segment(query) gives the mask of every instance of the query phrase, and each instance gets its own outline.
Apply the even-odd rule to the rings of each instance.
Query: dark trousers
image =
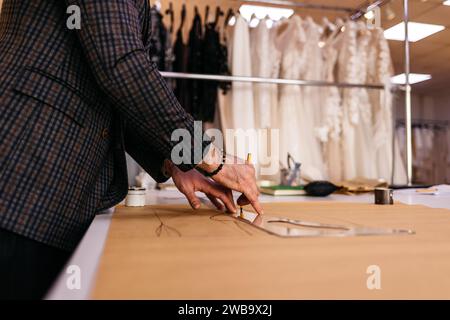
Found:
[[[70,253],[65,251],[42,244],[15,234],[5,230],[0,229],[0,299],[25,299],[29,300],[34,299],[42,299],[48,290],[70,256]]]

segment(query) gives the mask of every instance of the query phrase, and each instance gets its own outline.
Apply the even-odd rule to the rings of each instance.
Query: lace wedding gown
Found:
[[[323,155],[326,167],[327,174],[330,180],[334,182],[339,182],[343,180],[342,173],[341,136],[342,115],[341,100],[340,92],[338,88],[334,86],[324,87],[321,101],[322,115],[321,121],[319,125],[316,129],[316,133],[322,143]],[[328,45],[323,48],[322,53],[323,59],[322,80],[329,82],[335,82],[335,68],[338,55],[337,49],[332,45]]]
[[[357,174],[356,171],[355,139],[355,125],[358,120],[358,99],[353,89],[347,88],[342,89],[342,133],[341,140],[342,168],[342,176],[343,180],[347,180],[355,178]],[[354,23],[348,22],[345,26],[345,31],[341,36],[340,49],[338,59],[338,82],[353,82],[356,77],[355,71],[357,64],[357,59],[356,54],[357,48],[356,27]]]
[[[320,137],[317,130],[322,123],[324,115],[323,114],[322,101],[324,92],[324,88],[315,86],[305,86],[303,89],[303,108],[300,112],[301,120],[304,126],[309,131],[307,136],[310,141],[311,161],[322,174],[323,179],[327,179],[327,172],[322,152]],[[321,34],[319,26],[315,23],[311,17],[307,17],[303,25],[305,31],[306,39],[304,50],[304,56],[307,62],[305,66],[305,70],[302,79],[318,81],[322,80],[324,65],[322,57],[322,50],[319,46],[320,38]]]
[[[306,39],[304,50],[304,55],[307,60],[304,75],[303,74],[305,80],[313,80],[318,81],[322,80],[322,75],[324,66],[322,58],[322,50],[319,46],[320,38],[320,31],[319,26],[315,23],[311,17],[307,17],[304,22],[303,25],[305,31]],[[305,86],[303,89],[304,104],[305,112],[312,118],[310,118],[314,125],[314,127],[318,127],[321,123],[322,119],[321,99],[323,92],[323,88],[315,86]]]
[[[286,159],[288,152],[298,161],[302,163],[302,176],[311,180],[316,180],[323,179],[322,169],[322,162],[320,152],[320,147],[315,138],[312,117],[304,104],[303,91],[301,87],[296,85],[282,85],[280,88],[280,98],[278,107],[280,134],[280,161],[286,166]],[[307,59],[304,48],[307,39],[300,16],[295,16],[280,25],[278,35],[276,41],[278,49],[282,52],[280,77],[288,79],[302,79],[305,74]]]
[[[372,106],[369,99],[369,94],[367,88],[355,88],[358,99],[358,118],[355,124],[355,137],[356,173],[357,177],[363,177],[373,179],[378,179],[377,167],[375,159],[376,155],[374,147],[374,133],[372,121]],[[369,62],[368,57],[369,45],[371,37],[371,33],[363,22],[358,22],[356,26],[358,31],[357,67],[358,65],[356,76],[353,81],[357,83],[365,84],[367,81],[367,73]]]
[[[374,159],[373,140],[372,112],[367,89],[363,88],[344,88],[342,91],[342,109],[343,113],[342,124],[342,146],[343,180],[350,180],[358,177],[373,178],[377,178],[376,168]],[[367,76],[367,66],[368,46],[370,38],[370,34],[367,29],[363,26],[350,21],[346,23],[339,56],[339,69],[338,78],[339,82],[354,83],[365,83]]]

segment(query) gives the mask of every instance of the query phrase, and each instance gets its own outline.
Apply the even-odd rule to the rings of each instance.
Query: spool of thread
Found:
[[[388,188],[376,188],[374,194],[375,192],[375,204],[380,205],[393,205],[394,201],[393,200],[393,190]]]
[[[146,200],[146,188],[130,187],[126,198],[125,205],[128,207],[141,207],[145,206]]]

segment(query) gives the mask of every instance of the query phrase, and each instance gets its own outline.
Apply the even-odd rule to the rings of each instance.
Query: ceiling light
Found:
[[[429,80],[433,77],[429,74],[421,74],[411,73],[409,77],[409,80],[410,84],[413,84]],[[391,82],[395,84],[405,85],[406,83],[406,77],[404,73],[391,77]]]
[[[443,5],[450,6],[450,0],[446,0],[448,1],[444,1],[443,4]]]
[[[274,7],[270,7],[250,5],[242,5],[239,10],[240,14],[248,21],[252,21],[252,16],[255,15],[259,19],[263,19],[268,17],[272,20],[277,21],[281,20],[283,18],[288,18],[294,14],[294,10],[292,9]]]
[[[433,34],[441,31],[445,29],[445,27],[441,25],[425,24],[426,23],[409,22],[408,24],[409,42],[415,42],[425,38]],[[386,39],[391,40],[405,41],[405,27],[404,22],[402,22],[384,31],[384,35]]]

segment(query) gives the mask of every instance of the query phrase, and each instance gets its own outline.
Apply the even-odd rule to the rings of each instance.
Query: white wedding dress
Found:
[[[279,180],[279,151],[278,136],[270,129],[276,129],[278,121],[278,87],[276,84],[264,83],[253,83],[255,119],[255,125],[258,132],[258,141],[260,178],[273,181]],[[275,46],[276,24],[269,28],[268,23],[269,19],[264,19],[259,22],[257,27],[252,29],[250,34],[251,46],[252,68],[252,74],[255,77],[268,78],[279,78],[279,74],[281,54]]]
[[[377,175],[374,154],[372,116],[371,107],[368,94],[367,89],[363,88],[344,88],[342,91],[342,109],[343,113],[342,124],[342,146],[343,180],[350,180],[360,177],[376,179]],[[365,26],[350,21],[345,24],[345,30],[342,36],[341,48],[339,56],[339,67],[338,78],[339,82],[352,83],[366,83],[367,74],[368,52],[368,46],[370,38],[370,34]]]
[[[224,95],[219,92],[219,105],[222,128],[225,134],[224,139],[227,153],[234,155],[242,159],[246,159],[248,153],[252,153],[252,160],[255,167],[257,176],[259,175],[258,168],[258,150],[257,135],[253,134],[247,135],[247,132],[255,132],[255,113],[254,106],[253,87],[252,83],[232,81],[231,91]],[[228,27],[228,49],[231,74],[237,76],[252,77],[252,64],[250,44],[250,33],[248,23],[239,13],[236,17],[236,24],[232,27]]]
[[[340,93],[338,88],[334,86],[324,87],[321,96],[321,103],[322,115],[320,124],[316,129],[316,133],[322,143],[323,155],[326,167],[327,174],[329,179],[334,182],[339,182],[343,180],[342,172],[343,168],[342,161],[341,138],[342,128],[342,110]],[[329,82],[336,82],[335,75],[335,70],[338,54],[337,49],[332,45],[326,45],[322,51],[323,59],[322,80]]]
[[[254,109],[253,88],[252,83],[242,82],[232,82],[232,103],[231,107],[232,121],[232,125],[234,129],[254,129],[255,127]],[[252,61],[250,47],[250,36],[248,24],[246,20],[241,15],[237,15],[234,30],[232,52],[232,65],[231,67],[233,76],[252,76],[252,69],[251,71]]]
[[[322,50],[319,46],[320,38],[320,27],[315,23],[311,17],[307,17],[304,22],[303,25],[305,31],[306,39],[304,50],[304,56],[307,61],[304,74],[303,76],[305,80],[313,80],[318,81],[322,80],[323,70],[324,66],[322,58]],[[303,89],[304,104],[305,114],[310,116],[315,128],[320,127],[322,117],[321,100],[322,100],[323,88],[315,86],[305,86]]]
[[[259,22],[258,26],[251,31],[251,46],[252,68],[252,74],[254,77],[269,78],[279,78],[279,68],[281,57],[281,53],[276,49],[274,37],[276,30],[276,26],[269,28],[267,24],[268,19],[264,19]],[[256,83],[253,85],[254,91],[254,103],[256,127],[260,129],[271,128],[276,126],[278,89],[276,84],[262,83]]]
[[[358,118],[355,124],[355,134],[356,176],[372,179],[378,179],[377,167],[375,159],[376,155],[374,147],[374,133],[372,119],[372,106],[369,100],[369,96],[368,89],[364,88],[358,88],[354,90],[358,97]],[[369,44],[371,38],[371,34],[364,22],[358,22],[356,26],[358,31],[357,46],[357,71],[356,76],[353,81],[364,85],[367,81],[367,73],[369,62],[368,58]]]
[[[226,138],[225,133],[227,129],[233,129],[232,111],[231,107],[232,103],[232,95],[230,90],[224,93],[222,89],[218,88],[218,104],[220,123],[221,129],[224,135],[224,143],[226,143]],[[227,47],[228,59],[227,63],[231,70],[233,57],[232,53],[233,45],[234,30],[234,26],[226,25],[224,28],[223,32],[225,36],[223,40],[226,47]]]
[[[342,91],[342,139],[341,143],[342,165],[343,165],[342,176],[343,180],[349,180],[355,178],[357,174],[356,167],[355,142],[355,125],[358,121],[358,98],[353,89],[345,87]],[[357,48],[356,27],[353,22],[347,22],[345,26],[345,31],[340,35],[341,39],[338,60],[338,82],[353,82],[356,77],[357,63]]]
[[[295,160],[302,163],[302,176],[309,180],[318,180],[323,179],[322,160],[321,161],[320,147],[315,136],[312,118],[304,104],[303,90],[300,86],[294,85],[280,85],[279,113],[280,141],[280,161],[287,167],[286,157],[289,152]],[[294,16],[290,19],[284,22],[278,27],[279,31],[276,40],[277,48],[282,52],[280,77],[287,79],[301,79],[304,77],[308,59],[305,55],[304,47],[307,39],[300,16]]]

